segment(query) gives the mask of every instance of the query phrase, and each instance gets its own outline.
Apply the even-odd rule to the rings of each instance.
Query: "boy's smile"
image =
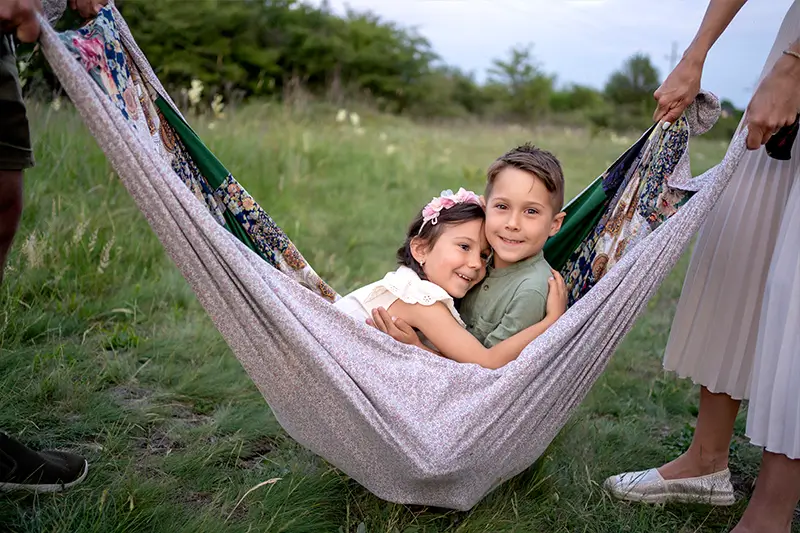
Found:
[[[507,167],[498,173],[486,207],[486,237],[494,252],[494,268],[503,268],[533,256],[542,250],[547,239],[560,229],[564,213],[554,213],[551,195],[542,181],[526,171],[511,167]]]

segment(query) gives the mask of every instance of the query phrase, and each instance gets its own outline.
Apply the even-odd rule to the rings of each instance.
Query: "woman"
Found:
[[[796,0],[787,13],[742,122],[750,130],[746,141],[750,150],[699,235],[671,331],[663,366],[702,385],[698,420],[692,444],[685,454],[658,469],[623,474],[606,479],[605,487],[622,499],[654,502],[677,501],[728,505],[734,502],[728,467],[728,451],[740,400],[750,398],[746,431],[753,444],[765,448],[753,498],[733,532],[789,532],[795,506],[800,498],[800,292],[800,143],[795,143],[788,161],[773,160],[762,147],[778,130],[795,122],[800,105],[800,0]],[[678,65],[654,95],[658,103],[655,120],[674,121],[698,93],[705,56],[746,0],[712,0],[697,34]]]

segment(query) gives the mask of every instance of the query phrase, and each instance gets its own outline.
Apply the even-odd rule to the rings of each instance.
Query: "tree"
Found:
[[[550,100],[550,107],[553,112],[566,112],[582,110],[591,110],[602,106],[605,102],[602,94],[597,90],[593,88],[576,84],[571,84],[563,89],[552,93]]]
[[[653,99],[652,95],[660,84],[658,72],[647,55],[643,54],[635,54],[626,60],[621,69],[612,74],[605,87],[605,94],[612,102],[622,105],[639,107],[646,103],[651,103]]]
[[[498,88],[503,87],[507,100],[505,108],[516,118],[528,118],[538,115],[547,110],[549,97],[554,85],[554,78],[545,74],[534,60],[532,53],[532,44],[525,47],[514,47],[510,51],[508,60],[495,59],[489,71],[489,85],[495,86],[489,90],[497,93]]]

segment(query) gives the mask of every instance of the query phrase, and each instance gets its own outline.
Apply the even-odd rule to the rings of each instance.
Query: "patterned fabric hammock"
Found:
[[[117,10],[111,5],[80,30],[57,33],[43,20],[42,48],[56,75],[166,250],[288,434],[382,498],[396,502],[468,510],[496,486],[530,466],[541,455],[606,366],[608,359],[684,250],[727,183],[745,148],[740,135],[721,164],[698,178],[691,178],[688,155],[689,136],[705,132],[718,117],[719,107],[714,97],[704,94],[670,129],[651,128],[582,194],[569,204],[565,226],[544,252],[569,283],[571,307],[559,321],[524,350],[518,359],[497,370],[457,363],[399,343],[364,324],[357,323],[329,304],[339,296],[315,273],[284,233],[195,135],[157,79]]]

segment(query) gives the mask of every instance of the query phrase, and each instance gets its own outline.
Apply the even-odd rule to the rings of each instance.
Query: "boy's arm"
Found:
[[[490,348],[528,327],[541,321],[546,316],[546,296],[547,286],[543,293],[535,288],[523,286],[517,290],[506,309],[499,325],[489,333],[484,341],[484,346]]]

